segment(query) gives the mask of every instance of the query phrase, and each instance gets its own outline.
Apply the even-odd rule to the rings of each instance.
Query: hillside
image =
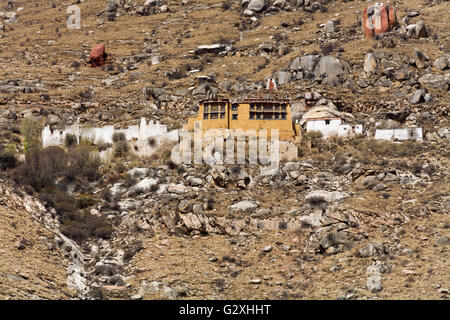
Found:
[[[390,0],[397,11],[397,25],[390,31],[370,39],[364,38],[361,22],[363,10],[371,3],[358,0],[223,0],[125,0],[33,1],[13,0],[0,3],[0,295],[0,299],[446,299],[450,298],[450,238],[450,114],[450,1],[435,0]],[[55,133],[77,123],[89,128],[113,125],[118,129],[138,124],[142,116],[167,126],[168,131],[179,129],[198,111],[200,100],[220,96],[238,100],[258,93],[291,100],[293,120],[301,120],[312,107],[322,107],[363,126],[365,135],[325,140],[302,129],[303,139],[295,145],[299,159],[281,162],[278,169],[264,173],[258,165],[176,164],[169,158],[173,144],[158,144],[152,156],[135,156],[124,135],[114,137],[114,144],[64,140],[65,145],[41,148],[41,129],[47,125]],[[372,138],[378,124],[388,129],[416,126],[423,129],[423,141],[384,142]],[[104,43],[107,55],[106,65],[92,68],[87,61],[93,46]],[[80,9],[81,29],[67,28],[68,6],[75,5]],[[264,90],[268,76],[276,80],[278,91]],[[96,156],[107,149],[113,154],[108,161]]]

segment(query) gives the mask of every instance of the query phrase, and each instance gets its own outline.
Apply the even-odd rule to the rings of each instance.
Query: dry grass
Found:
[[[2,206],[0,209],[0,241],[1,245],[0,250],[0,299],[28,299],[32,296],[39,297],[45,299],[64,299],[68,297],[62,291],[66,286],[66,264],[60,254],[56,251],[49,250],[46,245],[52,242],[54,235],[37,222],[32,220],[27,212],[14,211]],[[18,250],[15,245],[24,238],[29,240],[31,244],[25,246],[24,250]]]

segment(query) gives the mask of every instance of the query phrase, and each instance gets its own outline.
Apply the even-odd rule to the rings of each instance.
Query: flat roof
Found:
[[[275,99],[253,98],[248,98],[243,100],[245,101],[243,102],[269,102],[274,103],[272,102],[284,103],[288,103],[290,102],[289,99]]]

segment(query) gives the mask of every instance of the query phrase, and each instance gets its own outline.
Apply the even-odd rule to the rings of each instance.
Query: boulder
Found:
[[[346,197],[346,195],[340,192],[336,191],[331,192],[322,190],[315,190],[306,195],[305,200],[310,203],[317,202],[335,202],[340,200]]]
[[[440,70],[443,70],[449,67],[450,63],[448,58],[446,56],[442,56],[442,57],[436,59],[433,64],[434,67]]]
[[[335,84],[340,76],[347,74],[347,67],[338,59],[334,57],[329,56],[325,56],[321,58],[314,71],[315,78],[323,77],[323,84]]]
[[[423,101],[424,91],[420,89],[413,94],[410,100],[411,105],[412,104],[416,104],[422,101]]]
[[[428,37],[428,33],[424,22],[425,21],[421,20],[420,21],[416,23],[415,28],[415,34],[417,38],[426,37]]]
[[[257,13],[262,11],[266,5],[266,1],[264,0],[251,0],[249,4],[248,5],[247,9]]]
[[[298,57],[293,61],[289,67],[289,70],[294,71],[302,70],[312,74],[319,60],[318,56],[312,55],[305,55],[307,56]]]
[[[257,208],[258,207],[257,203],[250,201],[245,200],[236,203],[228,207],[229,210],[233,212],[233,211],[240,212],[249,212]]]
[[[373,274],[367,278],[366,285],[369,290],[373,293],[376,293],[382,290],[383,289],[381,280],[381,275],[377,274]]]
[[[364,65],[364,72],[366,72],[368,74],[372,74],[377,72],[377,61],[374,54],[370,52],[366,54]]]
[[[332,34],[335,32],[335,25],[333,20],[330,20],[326,22],[324,26],[324,30],[327,35],[331,35]]]
[[[443,91],[447,91],[448,89],[448,83],[445,82],[445,77],[444,75],[436,74],[425,74],[425,75],[419,78],[418,81],[421,85],[423,87],[428,87],[436,89],[440,89]]]

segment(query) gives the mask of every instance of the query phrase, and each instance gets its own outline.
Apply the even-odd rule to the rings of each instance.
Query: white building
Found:
[[[351,125],[343,123],[342,118],[338,117],[322,117],[320,118],[311,118],[307,119],[306,124],[306,132],[316,131],[321,132],[324,138],[329,138],[334,136],[341,137],[345,137],[350,136],[356,134],[362,134],[363,130],[362,125]]]
[[[155,148],[163,142],[170,141],[178,141],[178,130],[167,132],[167,126],[151,120],[147,123],[146,119],[142,117],[139,125],[133,125],[123,129],[115,129],[112,125],[101,127],[83,127],[75,124],[63,130],[55,130],[51,131],[49,126],[45,127],[42,132],[42,143],[44,148],[50,146],[61,146],[65,144],[65,139],[68,134],[74,135],[79,143],[80,138],[87,139],[98,145],[104,143],[113,143],[113,135],[116,133],[124,133],[126,141],[133,141],[134,148],[134,152],[141,155],[147,155],[152,154]],[[154,138],[154,143],[149,143],[150,138]]]
[[[406,127],[408,128],[392,129],[376,129],[375,135],[375,139],[382,140],[391,140],[395,141],[396,140],[400,141],[407,140],[412,140],[423,141],[423,133],[421,127]]]

